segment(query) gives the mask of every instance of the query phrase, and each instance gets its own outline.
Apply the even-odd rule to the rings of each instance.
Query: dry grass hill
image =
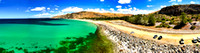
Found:
[[[114,17],[118,17],[129,16],[133,16],[131,14],[127,14],[113,13],[103,13],[95,12],[81,11],[82,12],[77,12],[69,14],[63,15],[59,15],[52,18],[59,18],[72,19],[76,19],[79,18],[77,19],[84,18],[101,18]]]
[[[188,4],[186,5],[175,5],[162,8],[158,13],[161,14],[172,15],[177,16],[181,15],[182,12],[185,12],[187,14],[200,14],[200,4]]]

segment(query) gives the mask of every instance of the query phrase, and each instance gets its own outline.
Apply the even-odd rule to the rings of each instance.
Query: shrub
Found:
[[[148,20],[149,26],[154,26],[156,22],[156,20],[154,16],[155,15],[150,15],[149,18],[149,22]]]
[[[142,15],[136,15],[135,17],[134,15],[133,23],[137,24],[141,24],[141,21]]]
[[[160,26],[156,26],[156,28],[162,28],[162,26],[158,25]]]
[[[174,20],[170,20],[170,23],[168,24],[174,24],[175,21]]]
[[[145,25],[148,25],[149,18],[147,16],[143,16],[140,14],[141,15],[136,15],[132,18],[127,21],[135,24]]]
[[[163,25],[166,21],[164,20],[163,20],[161,21]]]
[[[157,25],[156,28],[170,28],[172,27],[168,25],[170,24],[161,23],[158,27]]]
[[[162,18],[157,18],[156,20],[157,22],[161,22],[162,20]]]
[[[180,25],[185,25],[187,22],[186,14],[183,12],[182,11],[180,18],[181,18],[181,22]]]
[[[189,21],[191,24],[192,20],[193,19],[188,19],[188,23]]]
[[[185,26],[188,21],[187,22],[186,14],[183,12],[182,12],[180,17],[181,21],[181,22],[177,24],[174,28],[175,29],[180,29],[184,26]]]
[[[148,24],[149,18],[147,16],[143,16],[141,20],[141,24],[144,25],[148,25],[149,23]]]
[[[127,20],[131,17],[128,16],[124,16],[119,19],[122,20],[129,21]]]

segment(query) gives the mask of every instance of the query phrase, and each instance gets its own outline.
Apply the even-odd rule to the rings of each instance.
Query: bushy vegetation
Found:
[[[135,15],[132,19],[133,20],[129,20],[128,22],[141,25],[148,25],[148,20],[150,19],[146,16],[139,15]]]
[[[183,12],[182,11],[180,18],[180,23],[179,23],[173,28],[176,29],[180,29],[188,23],[186,22],[192,22],[192,20],[187,18],[187,14],[186,14]]]
[[[153,14],[149,15],[144,15],[140,14],[138,15],[129,16],[117,17],[111,17],[97,18],[98,17],[92,18],[85,18],[83,19],[87,19],[100,20],[124,20],[131,23],[140,25],[153,26],[155,25],[156,21],[156,19]]]
[[[147,15],[141,14],[129,16],[119,17],[112,17],[96,18],[89,18],[87,19],[102,20],[124,20],[130,23],[140,25],[151,26],[155,26],[155,24],[161,22],[161,24],[156,26],[156,28],[167,28],[180,29],[184,26],[189,23],[192,23],[192,21],[199,21],[200,19],[200,14],[187,14],[183,12],[182,12],[180,16],[167,15],[161,14],[155,14],[157,13]],[[171,26],[169,25],[175,25],[175,27]]]
[[[150,15],[148,23],[149,23],[149,26],[154,26],[156,22],[156,20],[154,16],[155,15]]]
[[[180,25],[186,25],[187,21],[188,23],[187,19],[186,14],[183,12],[182,11],[180,18],[181,20]]]
[[[170,24],[175,24],[175,22],[174,18],[172,18],[169,23]]]
[[[165,23],[161,23],[158,27],[157,25],[156,28],[170,28],[172,27],[168,25],[170,24]]]
[[[153,14],[151,15],[144,15],[138,14],[140,15],[134,15],[134,16],[129,18],[127,21],[134,24],[144,25],[149,26],[154,26],[156,22],[156,20]]]

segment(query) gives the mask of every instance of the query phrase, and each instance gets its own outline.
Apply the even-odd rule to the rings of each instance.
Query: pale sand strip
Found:
[[[200,34],[169,34],[165,33],[151,32],[146,31],[142,30],[138,30],[137,28],[132,28],[124,26],[114,24],[104,21],[96,21],[88,20],[76,19],[79,20],[86,21],[94,23],[99,23],[108,25],[114,27],[114,28],[119,30],[128,34],[133,31],[134,31],[134,34],[131,34],[137,37],[145,39],[152,40],[162,43],[165,43],[177,45],[179,44],[179,41],[182,37],[184,40],[185,44],[189,45],[193,45],[194,44],[190,41],[194,38],[192,37],[196,37],[200,36]],[[153,39],[154,34],[155,35],[159,35],[158,36],[162,35],[163,37],[161,40]]]

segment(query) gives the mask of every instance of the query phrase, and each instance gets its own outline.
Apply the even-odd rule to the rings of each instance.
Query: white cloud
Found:
[[[35,17],[50,17],[52,15],[48,13],[41,13],[43,14],[37,14],[33,16]]]
[[[119,0],[118,3],[123,4],[127,4],[131,2],[131,0]]]
[[[128,7],[131,7],[131,5],[128,5]]]
[[[98,12],[103,13],[110,12],[110,11],[103,9],[98,8],[92,9],[88,9],[90,8],[83,10],[86,11]]]
[[[64,9],[63,8],[62,12],[76,12],[83,11],[83,8],[75,7],[69,7]]]
[[[26,10],[25,12],[30,12],[30,10]]]
[[[85,11],[93,11],[96,12],[101,10],[99,8],[93,9],[88,9],[90,8],[83,10]]]
[[[100,0],[102,2],[105,0]]]
[[[125,9],[119,9],[115,12],[113,13],[117,13],[130,14],[146,14],[151,13],[157,11],[155,10],[146,10],[138,9],[135,7],[131,8]]]
[[[61,6],[55,5],[53,6],[58,7],[59,7]]]
[[[50,11],[52,13],[56,11]]]
[[[55,8],[55,10],[58,10],[58,8]]]
[[[190,4],[195,4],[195,2],[193,1],[191,1]]]
[[[47,8],[47,10],[50,10],[50,8]]]
[[[33,11],[45,11],[46,7],[37,7],[33,9],[30,10]]]
[[[114,11],[114,9],[112,8],[110,8],[110,11]]]
[[[134,13],[132,12],[132,8],[128,8],[130,9],[117,9],[118,14],[119,13],[130,14]]]
[[[176,2],[176,0],[171,0],[168,2]]]
[[[149,0],[147,1],[151,1],[153,0]]]
[[[154,7],[151,5],[147,5],[147,7]]]
[[[171,5],[178,5],[178,3],[171,3]]]
[[[182,0],[171,0],[168,2],[177,2],[175,1],[179,2],[182,2]]]
[[[182,2],[182,0],[178,0],[178,2]]]
[[[116,8],[120,8],[123,7],[119,5],[117,6],[116,7]]]
[[[28,7],[26,11],[24,12],[30,12],[31,7]]]
[[[162,5],[159,7],[163,8],[167,6],[166,5]]]

